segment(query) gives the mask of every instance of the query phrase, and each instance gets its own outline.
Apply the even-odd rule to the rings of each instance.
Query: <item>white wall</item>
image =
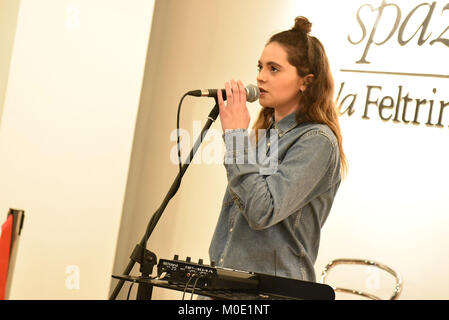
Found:
[[[402,13],[398,29],[384,45],[372,45],[367,56],[368,64],[355,64],[361,57],[369,35],[358,45],[352,45],[346,40],[349,34],[354,41],[361,39],[361,30],[354,15],[361,4],[356,2],[342,10],[341,22],[338,33],[332,39],[327,37],[323,40],[333,61],[336,77],[337,90],[345,82],[342,97],[352,93],[358,93],[353,113],[350,117],[346,114],[341,118],[346,150],[349,160],[349,175],[340,190],[331,215],[324,228],[320,254],[315,268],[321,271],[328,260],[339,257],[354,257],[372,259],[385,263],[401,273],[404,279],[404,288],[401,297],[405,299],[447,299],[449,295],[449,277],[446,271],[449,267],[449,261],[446,251],[449,241],[446,230],[449,226],[448,205],[444,183],[449,176],[446,166],[449,159],[449,153],[446,147],[449,136],[449,111],[443,113],[442,121],[443,127],[425,125],[429,118],[430,100],[434,101],[431,123],[438,124],[440,101],[449,102],[447,87],[449,67],[445,62],[449,48],[441,43],[430,44],[432,40],[438,38],[447,27],[447,12],[441,11],[447,2],[437,0],[424,37],[429,39],[421,45],[416,44],[423,29],[418,29],[429,12],[429,6],[420,7],[411,17],[408,24],[403,24],[407,16],[421,1],[390,1],[399,7]],[[382,86],[381,90],[373,89],[368,100],[379,100],[389,95],[397,105],[399,86],[402,86],[402,97],[408,94],[410,99],[405,116],[406,124],[402,119],[404,102],[401,98],[399,122],[393,122],[394,110],[383,110],[384,117],[393,116],[389,121],[381,120],[377,106],[369,105],[368,114],[369,119],[362,119],[366,104],[368,86]],[[380,44],[392,30],[397,11],[392,7],[387,7],[380,21],[374,40]],[[341,69],[349,69],[442,75],[446,78],[422,76],[354,73],[337,72]],[[367,8],[360,12],[369,33],[377,13]],[[402,46],[397,42],[402,24],[404,28],[403,38],[408,39],[418,30],[417,35],[406,45]],[[427,103],[419,107],[418,124],[413,124],[417,100],[426,99]],[[382,1],[369,1],[376,9]],[[327,24],[321,28],[330,28]],[[344,278],[339,283],[344,284]]]
[[[153,10],[153,1],[143,0],[124,1],[94,0],[22,0],[20,7],[0,135],[0,212],[6,214],[9,207],[25,209],[25,218],[10,299],[107,299],[122,210],[135,125]]]
[[[373,45],[369,54],[373,61],[368,67],[354,64],[360,57],[369,34],[360,45],[350,45],[346,37],[361,38],[361,30],[356,21],[357,10],[363,4],[359,1],[284,1],[163,0],[157,1],[137,127],[123,220],[114,272],[119,273],[125,269],[130,251],[140,239],[151,216],[160,205],[177,172],[177,165],[170,162],[170,153],[175,144],[169,137],[175,128],[177,104],[183,93],[194,88],[218,88],[231,79],[240,79],[247,84],[256,82],[256,65],[265,43],[272,34],[291,27],[295,16],[305,15],[313,22],[312,33],[322,40],[329,54],[338,90],[341,81],[347,82],[344,94],[359,93],[354,115],[341,117],[345,149],[349,162],[349,174],[341,186],[329,219],[323,229],[321,247],[316,266],[317,276],[329,260],[341,257],[373,259],[388,265],[403,275],[405,285],[401,297],[407,299],[448,299],[449,276],[445,272],[449,267],[446,249],[449,240],[445,233],[449,225],[444,184],[448,177],[446,165],[449,159],[447,147],[449,116],[445,115],[445,128],[380,121],[376,107],[369,108],[370,121],[362,119],[367,85],[383,85],[382,95],[395,96],[398,84],[402,84],[413,98],[432,98],[432,88],[439,88],[435,100],[449,100],[445,86],[447,79],[380,75],[340,72],[341,68],[449,74],[445,60],[449,48],[440,44],[417,46],[416,37],[405,47],[397,45],[397,34],[383,46]],[[181,258],[206,259],[210,240],[215,226],[226,184],[225,170],[221,164],[207,164],[203,162],[190,167],[177,194],[167,208],[150,240],[149,247],[160,258],[171,258],[178,253]],[[213,99],[186,98],[183,106],[181,127],[193,134],[195,119],[203,124],[213,104]],[[441,12],[444,2],[438,0],[431,25],[433,38],[444,31],[447,12]],[[392,24],[392,8],[386,10],[375,41],[381,42],[388,32],[384,27]],[[402,10],[401,22],[420,1],[394,1]],[[157,288],[153,296],[159,299],[180,298],[181,294]],[[391,287],[380,276],[375,285],[361,290],[376,289],[388,295]],[[376,13],[365,8],[363,15],[369,33]],[[416,16],[406,31],[410,37],[423,20]],[[338,281],[341,286],[354,275],[346,273]],[[255,102],[250,107],[253,120],[259,109]],[[377,8],[381,1],[366,1]],[[220,130],[218,121],[211,127]],[[362,286],[370,286],[362,279]],[[136,267],[132,274],[139,274]],[[214,143],[206,141],[204,146]]]
[[[10,63],[17,21],[17,18],[20,0],[0,0],[0,74],[0,122],[1,122],[3,107],[8,79]]]

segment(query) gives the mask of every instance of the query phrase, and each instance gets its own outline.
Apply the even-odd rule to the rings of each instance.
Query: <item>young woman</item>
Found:
[[[294,28],[279,33],[271,37],[264,49],[258,63],[257,83],[261,93],[259,99],[262,109],[253,129],[274,129],[277,135],[277,169],[271,174],[261,174],[259,164],[237,161],[225,161],[228,183],[218,221],[209,250],[210,258],[218,266],[239,270],[243,270],[311,281],[316,281],[314,267],[319,247],[320,231],[330,211],[344,171],[346,167],[337,112],[333,100],[333,80],[324,48],[318,39],[310,35],[311,24],[305,17],[296,17]],[[227,101],[223,102],[220,89],[218,98],[220,110],[220,117],[225,139],[227,158],[244,160],[248,150],[244,146],[234,145],[230,137],[247,137],[250,118],[246,105],[246,95],[244,86],[241,81],[225,83]]]

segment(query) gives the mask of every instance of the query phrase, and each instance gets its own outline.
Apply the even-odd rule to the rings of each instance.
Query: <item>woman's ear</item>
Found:
[[[314,75],[313,74],[309,74],[302,78],[302,85],[300,87],[300,91],[303,92],[305,91],[310,83],[312,83],[313,79],[314,79]]]
[[[313,79],[315,76],[313,74],[309,74],[302,78],[302,83],[300,87],[299,88],[300,91],[303,92],[307,90],[308,85],[312,83]]]
[[[307,86],[314,80],[314,75],[312,74],[308,74],[308,75],[304,77],[304,85]]]

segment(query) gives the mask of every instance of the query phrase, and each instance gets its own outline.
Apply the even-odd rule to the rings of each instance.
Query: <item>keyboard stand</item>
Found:
[[[224,290],[216,289],[193,288],[191,283],[186,289],[186,284],[176,283],[170,283],[165,280],[160,280],[144,277],[125,275],[112,275],[113,278],[130,282],[149,285],[147,286],[141,286],[150,290],[154,287],[158,287],[193,294],[204,296],[219,300],[302,300],[295,297],[284,296],[260,291],[258,290],[232,290],[228,289]],[[139,293],[137,298],[139,301]],[[151,300],[151,294],[149,296]]]

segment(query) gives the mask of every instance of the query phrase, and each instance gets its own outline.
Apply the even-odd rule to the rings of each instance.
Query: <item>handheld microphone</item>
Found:
[[[217,96],[217,90],[221,90],[222,94],[223,100],[227,99],[226,95],[226,91],[225,89],[202,89],[198,90],[193,90],[186,93],[191,96],[202,97],[212,97],[216,98]],[[252,84],[249,85],[245,87],[247,101],[249,102],[253,102],[259,99],[260,92],[258,87]]]

